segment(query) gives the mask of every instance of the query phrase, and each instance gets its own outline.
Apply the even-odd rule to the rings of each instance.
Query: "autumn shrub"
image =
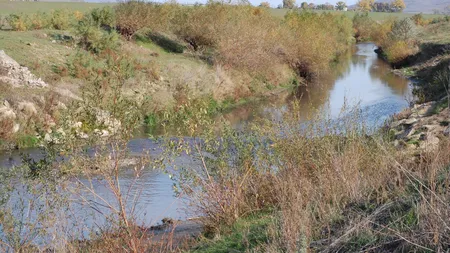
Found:
[[[375,43],[382,48],[385,44],[389,43],[389,37],[392,30],[393,25],[396,20],[396,18],[389,18],[375,25],[374,26],[370,36]]]
[[[27,31],[29,28],[29,20],[27,15],[23,14],[10,14],[6,19],[8,23],[14,31]]]
[[[289,12],[285,18],[285,23],[286,27],[283,31],[282,38],[279,42],[283,47],[281,49],[290,65],[299,75],[307,78],[328,70],[329,64],[335,58],[337,54],[341,53],[348,49],[348,46],[353,43],[353,33],[351,27],[351,21],[346,16],[327,14],[319,14],[307,12]]]
[[[427,20],[423,15],[422,13],[418,13],[418,14],[413,15],[411,18],[417,26],[424,26],[428,25],[431,21],[432,20]]]
[[[402,61],[413,53],[413,51],[410,47],[407,42],[403,41],[394,41],[394,42],[390,44],[383,48],[383,50],[389,62],[396,63]]]
[[[115,7],[117,27],[118,32],[128,39],[131,39],[137,31],[143,28],[150,28],[158,31],[163,29],[167,29],[167,26],[170,22],[172,17],[178,8],[178,4],[169,4],[147,3],[143,1],[129,1],[127,2],[121,3]]]
[[[40,12],[32,14],[29,17],[30,26],[30,30],[35,30],[44,29],[48,28],[50,24],[49,17],[46,13]]]
[[[355,31],[355,36],[358,41],[366,41],[371,39],[372,32],[375,25],[375,22],[369,17],[368,13],[357,13],[353,18],[353,27]]]

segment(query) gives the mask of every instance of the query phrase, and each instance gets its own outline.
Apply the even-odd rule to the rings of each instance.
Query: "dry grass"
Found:
[[[342,249],[357,251],[371,248],[397,250],[402,248],[413,250],[428,248],[435,250],[444,249],[449,242],[447,221],[450,209],[443,204],[447,201],[447,168],[450,163],[449,142],[444,139],[438,149],[425,151],[412,160],[412,154],[395,148],[381,136],[368,136],[361,126],[357,115],[347,118],[342,122],[324,119],[318,119],[300,127],[298,118],[289,113],[282,122],[269,123],[251,134],[224,132],[219,142],[214,144],[209,141],[195,143],[193,153],[203,161],[202,169],[193,171],[182,186],[195,199],[194,203],[205,216],[205,223],[213,228],[213,232],[226,234],[227,230],[221,229],[223,225],[229,226],[252,213],[271,210],[275,210],[268,242],[250,246],[265,250],[276,249],[286,252],[296,252],[313,248],[319,251],[332,252]],[[213,160],[204,156],[204,151],[215,156]]]

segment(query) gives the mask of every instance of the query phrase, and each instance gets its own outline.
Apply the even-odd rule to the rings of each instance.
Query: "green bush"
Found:
[[[6,19],[6,20],[13,31],[26,31],[28,30],[30,26],[29,23],[29,19],[27,15],[23,14],[10,14]]]
[[[115,50],[118,46],[119,38],[118,34],[114,31],[109,32],[101,29],[88,23],[81,22],[77,25],[76,32],[78,38],[78,42],[81,47],[85,49],[94,53],[99,53],[107,49]]]
[[[69,28],[71,21],[71,17],[73,17],[69,11],[67,10],[62,9],[58,9],[51,12],[50,17],[50,22],[51,28],[58,30],[65,30]]]
[[[94,9],[90,14],[90,15],[97,26],[107,29],[114,28],[116,25],[116,19],[114,9],[108,6],[107,7]]]
[[[119,41],[119,37],[115,30],[109,29],[115,26],[114,13],[112,9],[108,7],[108,8],[99,9],[95,9],[90,13],[82,18],[75,27],[75,31],[78,38],[78,44],[83,48],[94,53],[99,53],[107,49],[111,50],[115,50],[118,46]]]

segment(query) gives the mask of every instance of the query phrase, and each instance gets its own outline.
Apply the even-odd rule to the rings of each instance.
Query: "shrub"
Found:
[[[14,31],[27,31],[29,27],[28,21],[28,16],[24,14],[10,14],[6,19],[8,23]]]
[[[115,26],[114,14],[112,9],[108,7],[108,8],[99,9],[95,9],[87,15],[85,15],[81,21],[79,21],[75,28],[76,34],[78,37],[78,42],[81,47],[85,49],[94,53],[99,53],[107,49],[114,50],[117,48],[119,41],[119,37],[115,30],[110,29]]]
[[[168,29],[168,25],[171,21],[178,8],[178,5],[169,3],[167,4],[147,3],[142,1],[134,1],[134,0],[119,4],[115,7],[117,26],[118,32],[128,39],[131,39],[137,31],[143,28],[149,28],[155,31],[161,31]]]
[[[107,49],[116,49],[118,45],[119,39],[118,34],[114,31],[109,32],[97,27],[81,21],[77,26],[76,30],[76,34],[79,38],[78,40],[81,47],[87,50],[95,53],[99,53]]]
[[[73,17],[69,11],[67,10],[62,9],[58,9],[51,12],[50,17],[50,22],[51,28],[58,30],[64,30],[68,29],[71,22],[71,18]]]
[[[411,17],[411,18],[417,26],[424,26],[429,24],[430,22],[430,20],[426,20],[423,15],[422,13],[418,13],[420,14],[416,14]]]
[[[114,9],[108,6],[109,7],[97,8],[91,11],[90,15],[92,16],[92,20],[94,21],[96,25],[105,29],[110,29],[115,27],[116,25],[116,19]]]
[[[396,41],[384,48],[383,49],[389,62],[394,63],[400,62],[409,56],[413,53],[413,51],[410,47],[406,41]]]
[[[392,31],[390,35],[391,39],[396,40],[410,41],[414,39],[415,39],[417,32],[417,28],[413,21],[409,18],[404,18],[406,19],[397,20],[393,23],[392,30]]]
[[[371,35],[375,25],[375,22],[369,17],[368,13],[358,13],[354,16],[353,21],[353,27],[355,31],[355,36],[358,41],[366,41],[371,39]]]

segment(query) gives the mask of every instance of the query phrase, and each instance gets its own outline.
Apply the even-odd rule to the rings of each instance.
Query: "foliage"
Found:
[[[425,18],[422,13],[418,13],[411,17],[411,18],[417,26],[424,26],[428,25],[431,21],[426,19]]]
[[[25,31],[28,29],[27,24],[27,16],[26,16],[22,14],[11,14],[5,19],[14,31]]]
[[[372,9],[375,1],[373,0],[359,0],[357,4],[358,8],[362,11],[366,12],[370,12]]]
[[[405,18],[407,19],[403,19],[395,21],[392,27],[391,38],[394,40],[402,40],[408,42],[415,39],[416,33],[417,35],[417,30],[416,26],[412,20]]]
[[[133,1],[135,0],[121,3],[115,7],[117,26],[118,32],[130,40],[137,31],[143,28],[149,28],[155,31],[165,30],[175,14],[178,9],[178,5],[170,3],[166,4],[148,3],[141,1]]]
[[[396,11],[397,12],[401,12],[406,8],[406,4],[405,4],[404,0],[393,0],[393,2],[391,4],[392,9]]]
[[[346,7],[347,9],[347,6],[345,2],[341,1],[340,1],[336,3],[336,10],[341,10],[341,11],[345,9]]]
[[[372,39],[372,32],[374,31],[375,23],[369,16],[368,13],[363,13],[359,14],[358,12],[353,18],[353,27],[355,31],[355,36],[358,42],[359,41],[367,41]]]
[[[403,60],[412,54],[413,51],[410,48],[407,42],[402,40],[401,40],[391,43],[383,48],[389,62],[393,62],[394,63],[399,62]]]
[[[93,25],[100,27],[104,29],[108,29],[115,28],[116,24],[116,19],[114,9],[108,6],[101,8],[97,8],[91,11],[90,15],[92,18]]]
[[[295,0],[283,0],[283,8],[292,9],[295,7]]]
[[[50,24],[53,29],[60,30],[66,30],[68,29],[70,24],[73,20],[70,19],[74,16],[68,10],[60,9],[51,12],[50,17]]]

